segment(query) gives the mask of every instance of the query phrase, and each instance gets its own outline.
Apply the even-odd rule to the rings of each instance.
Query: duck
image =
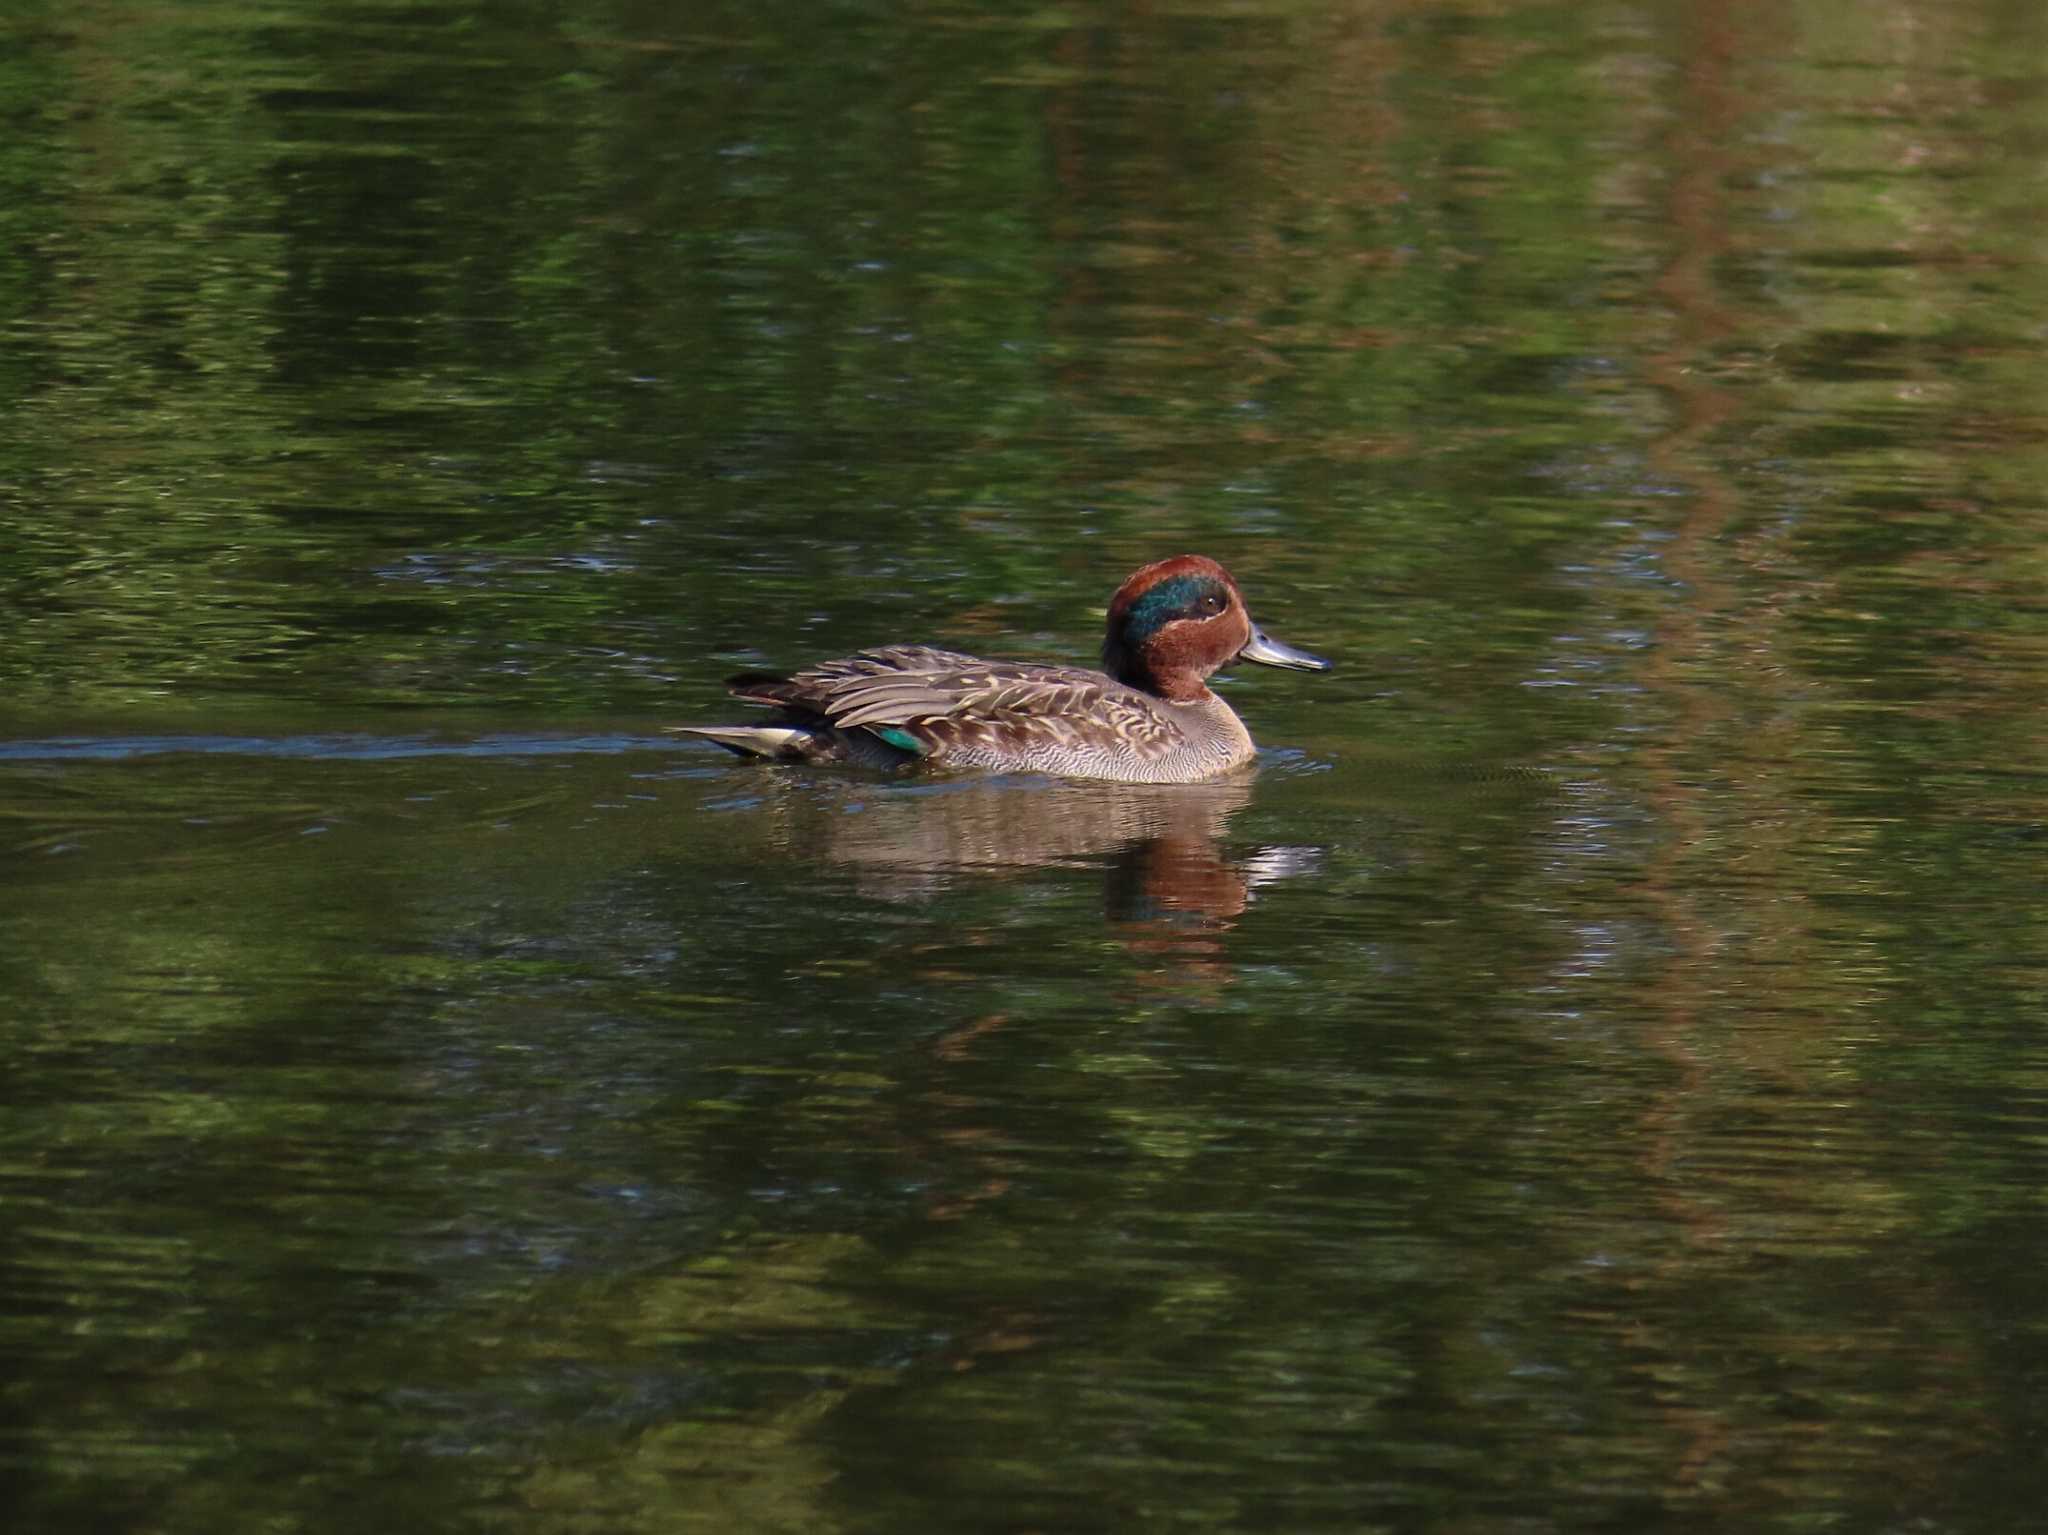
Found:
[[[837,763],[879,769],[958,769],[1038,773],[1130,783],[1195,783],[1232,773],[1254,760],[1255,742],[1236,712],[1207,685],[1214,672],[1240,661],[1299,671],[1326,672],[1333,663],[1272,639],[1253,622],[1238,584],[1221,564],[1203,555],[1182,554],[1143,565],[1122,583],[1108,605],[1100,671],[1070,665],[992,660],[922,644],[887,644],[782,674],[748,673],[727,680],[733,697],[778,711],[762,724],[673,726],[675,732],[707,740],[743,757],[790,763]]]

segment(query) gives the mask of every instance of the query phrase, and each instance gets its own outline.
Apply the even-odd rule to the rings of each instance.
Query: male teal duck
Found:
[[[871,648],[785,676],[746,674],[728,680],[734,697],[779,709],[773,720],[760,725],[677,727],[746,756],[786,761],[1027,771],[1137,783],[1188,783],[1214,778],[1246,764],[1254,754],[1253,739],[1235,712],[1205,684],[1212,673],[1239,660],[1306,671],[1328,670],[1329,661],[1271,640],[1252,622],[1236,582],[1221,565],[1200,555],[1182,555],[1143,566],[1122,583],[1108,609],[1102,673],[1072,666],[994,661],[918,644]]]

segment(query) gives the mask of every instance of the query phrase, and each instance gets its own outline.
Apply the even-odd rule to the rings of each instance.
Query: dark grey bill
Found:
[[[1251,638],[1238,654],[1238,659],[1275,667],[1313,671],[1330,670],[1333,663],[1320,657],[1273,640],[1255,625],[1251,629]]]

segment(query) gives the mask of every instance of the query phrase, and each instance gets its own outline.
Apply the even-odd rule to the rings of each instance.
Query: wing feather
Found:
[[[935,759],[963,749],[1026,749],[1038,742],[1069,750],[1099,741],[1149,760],[1166,754],[1179,738],[1178,728],[1148,696],[1098,673],[1062,666],[990,661],[930,646],[898,645],[871,649],[809,667],[784,679],[752,676],[732,680],[735,694],[843,729],[900,730],[927,744]]]

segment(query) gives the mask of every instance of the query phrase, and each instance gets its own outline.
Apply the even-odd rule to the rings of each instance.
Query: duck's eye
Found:
[[[1225,597],[1218,593],[1211,592],[1201,597],[1196,605],[1196,611],[1206,617],[1213,617],[1225,611],[1227,604]]]

